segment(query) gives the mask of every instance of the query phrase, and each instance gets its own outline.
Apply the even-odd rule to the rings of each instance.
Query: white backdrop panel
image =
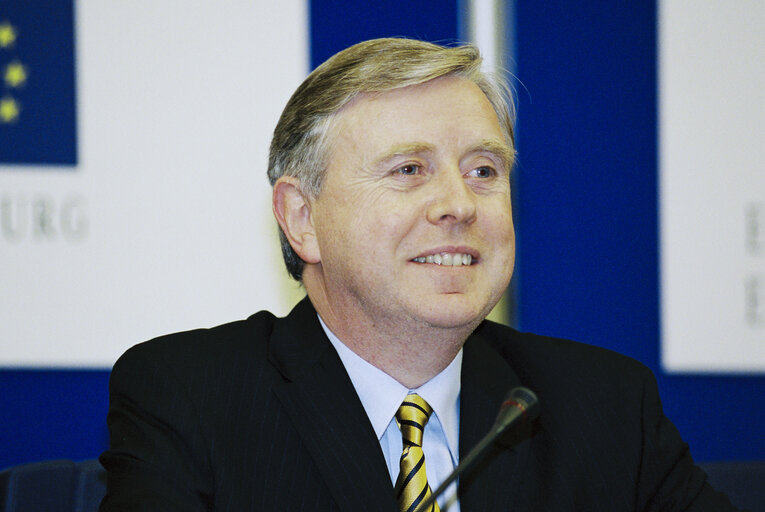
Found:
[[[0,167],[0,189],[15,236],[0,236],[0,366],[109,366],[129,345],[161,334],[243,318],[262,308],[284,315],[302,294],[284,271],[270,207],[270,187],[265,176],[269,139],[283,105],[308,71],[307,7],[303,1],[278,2],[235,0],[225,2],[136,0],[128,2],[78,2],[76,6],[76,45],[79,163],[75,169]]]
[[[662,359],[667,370],[689,372],[764,372],[765,364],[765,3],[759,0],[676,0],[660,2],[660,183],[662,306]]]

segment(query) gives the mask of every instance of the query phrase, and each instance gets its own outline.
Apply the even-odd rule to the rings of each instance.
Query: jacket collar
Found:
[[[339,508],[344,511],[396,511],[397,507],[385,460],[375,433],[340,359],[319,324],[317,313],[308,300],[304,298],[286,318],[276,323],[270,340],[269,358],[284,380],[275,386],[274,390],[312,456]]]
[[[490,430],[508,390],[521,385],[520,379],[506,359],[481,336],[480,326],[467,340],[464,347],[460,409],[460,459],[464,460],[468,453]],[[523,471],[529,452],[530,441],[524,440],[510,450],[497,444],[466,474],[461,477],[459,487],[460,504],[462,512],[485,510],[510,510],[520,488]]]

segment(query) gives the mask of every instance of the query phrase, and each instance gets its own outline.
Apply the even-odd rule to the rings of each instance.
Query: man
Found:
[[[307,297],[283,320],[263,311],[242,322],[160,338],[130,349],[114,367],[110,389],[111,448],[101,458],[110,478],[102,510],[414,510],[490,428],[507,390],[522,384],[536,391],[544,409],[531,435],[509,450],[498,446],[440,499],[440,508],[448,511],[529,510],[732,510],[727,500],[710,489],[672,425],[663,415],[651,372],[632,360],[594,347],[520,333],[483,320],[502,295],[512,275],[514,248],[509,179],[514,157],[512,122],[503,86],[481,73],[478,51],[468,46],[449,48],[403,39],[381,39],[358,44],[332,57],[309,76],[290,99],[274,132],[268,171],[288,271],[305,286]]]

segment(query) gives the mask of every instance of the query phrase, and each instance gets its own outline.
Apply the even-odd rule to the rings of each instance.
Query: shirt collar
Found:
[[[459,433],[459,398],[461,382],[461,366],[463,353],[461,349],[450,364],[440,373],[418,388],[410,390],[392,377],[365,360],[350,349],[330,331],[319,315],[321,325],[338,354],[351,380],[377,436],[380,441],[388,425],[406,396],[410,392],[416,393],[428,402],[441,424],[446,436],[452,454],[457,454]]]

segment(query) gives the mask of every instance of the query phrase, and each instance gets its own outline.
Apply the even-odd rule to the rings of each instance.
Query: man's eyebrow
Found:
[[[499,158],[504,167],[508,172],[511,169],[515,159],[515,153],[514,149],[504,143],[491,139],[486,139],[468,149],[468,153],[490,153]]]
[[[372,163],[375,167],[379,166],[392,159],[397,157],[431,152],[435,149],[432,145],[420,142],[414,142],[412,143],[407,143],[397,144],[388,149],[385,153],[375,159]]]
[[[481,153],[489,153],[495,155],[500,161],[505,168],[509,171],[512,167],[515,157],[515,152],[511,147],[504,143],[493,139],[485,139],[468,148],[466,154]],[[402,156],[412,155],[432,152],[436,150],[433,145],[422,142],[414,142],[412,143],[404,143],[395,145],[388,149],[385,153],[374,159],[372,165],[377,167],[394,158]]]

